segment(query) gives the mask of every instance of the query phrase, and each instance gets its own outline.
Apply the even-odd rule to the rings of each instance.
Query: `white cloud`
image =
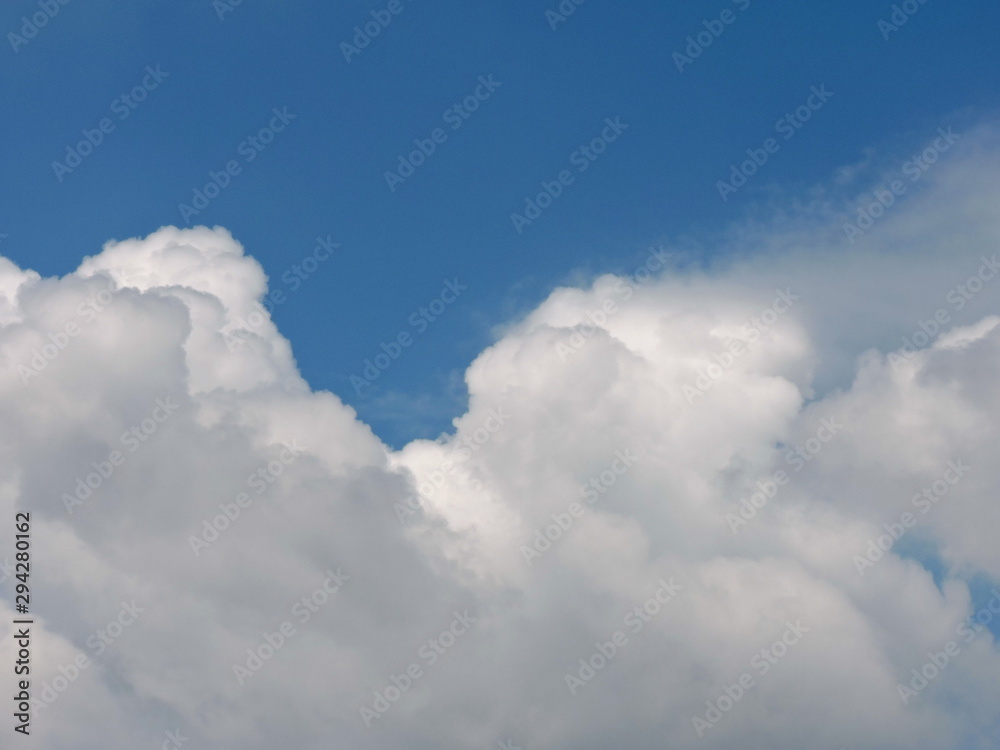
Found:
[[[335,394],[312,391],[298,374],[289,343],[267,319],[233,352],[224,341],[267,292],[264,271],[224,229],[162,229],[147,238],[112,243],[63,279],[43,279],[0,258],[0,516],[32,510],[35,696],[81,653],[93,662],[33,722],[34,747],[135,748],[180,727],[196,747],[488,748],[509,737],[524,748],[685,747],[722,748],[987,748],[997,729],[998,656],[990,632],[959,629],[976,608],[966,579],[1000,580],[997,440],[1000,423],[998,291],[990,280],[959,308],[947,295],[1000,249],[995,180],[1000,154],[990,129],[971,132],[853,247],[840,229],[855,203],[827,200],[795,215],[733,229],[708,270],[673,267],[638,285],[605,275],[582,287],[557,289],[468,367],[469,407],[451,435],[390,452]],[[911,555],[888,553],[861,576],[853,559],[908,509],[919,520],[905,538],[933,552],[943,583]],[[896,688],[952,639],[960,652],[905,705]],[[726,517],[779,469],[789,478],[735,535]],[[628,641],[573,695],[565,680],[621,629]],[[100,653],[87,643],[133,598],[145,611]],[[303,623],[294,608],[339,567],[350,580]],[[912,498],[939,479],[951,460],[971,467],[926,514]],[[117,452],[124,458],[71,515],[61,499]],[[707,717],[745,673],[754,683],[699,739],[691,717]],[[920,351],[902,356],[903,342],[943,308],[948,319]],[[396,683],[408,688],[368,729],[360,711]],[[241,686],[233,673],[268,637],[280,645]],[[433,645],[465,610],[478,621],[439,654]],[[666,579],[681,589],[656,615],[639,611]],[[149,434],[142,422],[167,397],[180,407]],[[798,622],[809,630],[778,658],[766,651]],[[209,523],[225,529],[196,556],[189,540]],[[539,530],[551,544],[529,565],[523,552]],[[16,658],[8,625],[4,625],[0,662]],[[279,462],[283,445],[305,447],[293,462]],[[136,426],[146,438],[134,451],[123,438]],[[287,620],[295,636],[275,638]],[[415,663],[421,677],[401,679]]]

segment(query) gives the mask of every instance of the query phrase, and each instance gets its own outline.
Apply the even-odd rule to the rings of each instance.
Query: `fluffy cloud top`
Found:
[[[688,263],[683,246],[652,253],[631,272],[556,290],[477,358],[466,372],[470,401],[451,434],[392,452],[333,393],[312,391],[297,371],[290,344],[256,304],[268,289],[264,270],[225,229],[163,229],[145,238],[111,243],[65,278],[45,279],[0,258],[0,516],[31,511],[34,731],[25,744],[47,750],[170,746],[226,748],[489,748],[508,743],[525,748],[995,748],[1000,662],[993,635],[1000,597],[988,591],[999,580],[1000,386],[998,147],[990,128],[966,134],[952,152],[851,242],[843,227],[875,199],[866,187],[852,200],[820,190],[813,204],[735,229],[719,241],[726,259],[704,269]],[[12,569],[0,607],[0,662],[14,663]]]

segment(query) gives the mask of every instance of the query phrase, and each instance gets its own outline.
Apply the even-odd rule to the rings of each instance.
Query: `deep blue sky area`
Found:
[[[340,45],[391,3],[350,0],[334,3],[244,1],[225,13],[232,0],[140,0],[133,2],[42,0],[59,10],[32,38],[19,41],[25,15],[45,14],[37,0],[8,0],[0,11],[0,89],[5,113],[0,200],[0,253],[45,275],[65,275],[108,240],[145,235],[167,224],[186,225],[179,207],[233,158],[242,170],[190,223],[225,226],[262,263],[277,288],[285,271],[311,253],[316,237],[329,235],[342,247],[273,313],[311,386],[341,395],[390,445],[439,434],[463,408],[462,370],[491,339],[491,328],[533,306],[573,271],[630,270],[652,244],[717,230],[751,210],[768,187],[820,183],[868,147],[943,121],[957,111],[993,111],[998,103],[1000,8],[993,2],[929,0],[886,40],[876,23],[892,14],[892,2],[805,3],[791,0],[617,3],[587,0],[553,30],[545,14],[559,2],[399,0],[390,23],[348,62]],[[745,152],[774,134],[774,121],[805,102],[812,86],[824,84],[835,94],[768,162],[750,185],[723,203],[714,185]],[[416,334],[414,344],[358,397],[349,379],[402,330]],[[509,216],[566,168],[575,180],[534,222],[517,232]],[[727,8],[734,21],[681,73],[672,56]],[[384,173],[440,127],[445,137],[423,164],[391,191]],[[106,116],[115,127],[74,170],[57,176],[52,165]],[[469,288],[420,334],[408,321],[455,277]],[[628,127],[581,173],[570,156],[617,118]],[[480,75],[500,83],[455,130],[443,113],[476,92]],[[296,117],[248,162],[245,140],[269,124],[275,107]],[[143,81],[148,65],[168,74],[133,110],[115,99]]]

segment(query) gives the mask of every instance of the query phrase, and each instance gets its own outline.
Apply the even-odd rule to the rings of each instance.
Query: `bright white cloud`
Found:
[[[640,259],[637,273],[558,290],[511,327],[467,369],[470,403],[451,435],[390,452],[335,394],[312,391],[298,374],[290,346],[268,318],[251,325],[245,344],[226,346],[266,292],[265,272],[223,228],[169,229],[111,245],[62,279],[43,279],[0,258],[0,511],[32,510],[36,609],[34,698],[59,696],[37,713],[31,743],[39,748],[133,748],[160,743],[177,728],[201,748],[489,748],[508,738],[523,748],[986,748],[996,734],[999,658],[990,632],[962,625],[986,600],[972,600],[967,579],[1000,580],[998,472],[1000,329],[993,261],[1000,248],[996,179],[1000,156],[991,130],[972,132],[853,246],[841,231],[855,204],[828,196],[797,215],[733,230],[716,266],[692,271],[681,254]],[[951,642],[956,642],[941,674],[903,701],[897,688]],[[13,662],[10,598],[2,601],[0,660]],[[877,547],[887,525],[902,538],[888,554]]]

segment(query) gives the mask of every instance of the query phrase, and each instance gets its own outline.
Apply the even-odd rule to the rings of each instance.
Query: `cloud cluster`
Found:
[[[158,746],[181,733],[193,748],[488,748],[509,740],[524,748],[988,748],[999,726],[1000,657],[994,645],[1000,594],[985,593],[1000,579],[1000,465],[995,459],[1000,428],[999,189],[1000,150],[990,128],[969,133],[860,239],[849,242],[842,229],[867,197],[818,191],[814,203],[718,237],[717,263],[689,264],[683,247],[636,261],[637,272],[601,276],[580,287],[557,289],[536,309],[512,324],[468,368],[469,407],[450,434],[390,452],[335,394],[313,391],[298,373],[290,345],[269,319],[240,332],[241,347],[226,345],[267,292],[265,271],[224,228],[162,229],[145,238],[111,243],[65,278],[45,279],[0,258],[0,518],[31,511],[35,631],[32,746],[48,750]],[[0,602],[0,662],[13,663],[12,599]]]

